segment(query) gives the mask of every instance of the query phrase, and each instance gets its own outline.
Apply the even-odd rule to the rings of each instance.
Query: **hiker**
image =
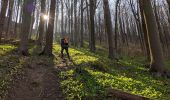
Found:
[[[70,58],[70,56],[68,51],[69,47],[69,42],[67,37],[65,37],[61,39],[61,58],[63,58],[64,54],[63,53],[65,49],[66,52],[69,60]]]

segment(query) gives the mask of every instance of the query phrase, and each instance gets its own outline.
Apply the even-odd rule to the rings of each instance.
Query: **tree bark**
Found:
[[[95,25],[94,21],[95,11],[95,4],[94,0],[90,0],[90,42],[91,46],[90,44],[90,50],[91,52],[95,52],[96,49],[95,44]]]
[[[74,0],[74,32],[73,36],[74,40],[73,38],[74,42],[74,45],[77,46],[78,44],[78,31],[77,26],[78,28],[77,23],[78,25],[77,20],[77,0]]]
[[[140,0],[139,2],[140,6],[139,4],[140,10],[140,11],[142,22],[142,28],[144,35],[144,39],[146,50],[146,52],[147,60],[150,61],[150,55],[151,57],[149,47],[149,42],[147,34],[147,27],[145,21],[145,17],[143,11],[143,4],[142,0]]]
[[[9,16],[8,19],[7,27],[6,32],[6,38],[7,40],[10,39],[11,30],[12,28],[11,29],[12,16],[12,12],[14,4],[14,1],[12,0],[9,1],[8,15]]]
[[[17,35],[18,31],[18,22],[17,24],[20,13],[19,15],[19,8],[20,10],[19,6],[21,5],[21,0],[18,0],[17,5],[17,11],[16,20],[15,18],[16,22],[14,26],[15,27],[14,30],[14,37],[12,38],[16,39],[18,37],[18,33]]]
[[[53,38],[54,28],[54,24],[55,18],[54,20],[55,16],[55,10],[56,6],[55,8],[56,2],[56,0],[51,0],[50,11],[50,17],[48,25],[48,28],[46,34],[46,42],[43,52],[43,54],[48,56],[52,56]]]
[[[80,47],[83,47],[84,45],[83,41],[84,42],[83,38],[84,39],[83,35],[84,29],[83,31],[84,27],[83,29],[83,22],[84,24],[83,20],[84,16],[83,17],[84,13],[83,6],[84,0],[81,0],[81,32],[80,36],[81,34],[80,39]]]
[[[64,35],[64,5],[63,0],[61,0],[61,33],[63,37]]]
[[[104,12],[105,24],[105,25],[107,33],[108,38],[109,50],[109,58],[113,59],[114,58],[114,54],[113,50],[114,52],[113,41],[113,37],[112,24],[110,11],[109,4],[108,0],[103,0],[104,5],[103,3]]]
[[[43,38],[44,29],[44,25],[45,23],[44,22],[43,15],[40,15],[40,21],[39,30],[39,34],[38,41],[37,41],[39,46],[42,46]],[[45,14],[45,0],[41,0],[41,13],[44,14]]]
[[[170,14],[170,0],[166,0],[168,4],[168,8],[169,6],[168,10],[169,8],[169,16]],[[169,17],[169,21],[170,23],[170,19]]]
[[[30,29],[31,23],[31,15],[34,9],[33,4],[34,0],[25,0],[24,3],[23,8],[22,23],[22,27],[20,35],[20,53],[25,56],[28,56],[29,55],[28,50],[28,37]]]
[[[115,17],[115,49],[117,53],[118,47],[118,8],[120,1],[121,0],[117,0],[116,2],[116,6]]]
[[[158,14],[157,10],[158,10],[156,5],[156,1],[154,1],[154,12],[157,24],[158,28],[159,32],[158,30],[159,33],[160,41],[162,45],[164,51],[165,48],[164,38],[163,34],[164,36],[161,25]]]
[[[147,28],[148,35],[150,48],[151,54],[151,61],[150,70],[151,72],[155,72],[163,74],[165,71],[166,70],[165,65],[163,54],[163,52],[161,46],[159,35],[158,27],[156,22],[156,18],[155,18],[151,3],[151,1],[149,0],[143,0],[143,8],[145,17],[145,21]]]
[[[3,0],[3,4],[1,9],[0,18],[0,41],[1,43],[2,39],[3,28],[5,20],[5,15],[7,10],[8,0]]]

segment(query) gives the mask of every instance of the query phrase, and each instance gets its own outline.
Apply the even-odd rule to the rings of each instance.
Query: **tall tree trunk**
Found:
[[[21,0],[18,0],[17,5],[17,14],[16,12],[17,16],[16,14],[16,20],[15,18],[16,22],[14,26],[14,39],[16,39],[18,34],[17,35],[18,31],[17,28],[18,30],[18,20],[20,13],[19,15],[19,11],[20,7],[19,7],[21,4]]]
[[[12,18],[12,13],[14,2],[15,1],[11,0],[9,2],[8,15],[9,15],[8,20],[6,33],[6,37],[7,41],[10,37],[9,35],[11,34],[11,28],[12,30],[11,26]]]
[[[74,5],[74,1],[71,1],[71,23],[70,21],[71,25],[71,31],[70,36],[71,40],[70,38],[71,44],[74,44],[73,34],[74,32],[73,25],[74,27],[73,20],[73,11]]]
[[[44,27],[44,23],[45,25],[43,15],[41,15],[40,18],[39,32],[38,42],[37,40],[39,46],[42,46],[43,39]],[[45,0],[41,0],[41,13],[44,14],[45,14]]]
[[[74,39],[73,38],[74,42],[74,45],[77,46],[78,44],[78,36],[77,38],[78,34],[78,30],[77,25],[78,27],[77,23],[78,25],[77,20],[78,20],[77,17],[77,0],[74,0],[74,35],[73,33]]]
[[[5,20],[5,15],[7,10],[8,0],[2,0],[3,2],[2,9],[1,7],[0,20],[0,41],[1,43],[2,39],[3,28]]]
[[[164,51],[165,47],[165,46],[163,33],[160,21],[159,22],[159,18],[157,10],[158,10],[156,5],[156,1],[154,1],[154,11],[157,24],[158,28],[159,32],[158,30],[160,39],[163,49]]]
[[[55,18],[54,20],[55,16],[55,10],[56,6],[55,8],[56,2],[56,0],[51,0],[50,11],[50,20],[49,18],[48,28],[46,34],[46,43],[44,48],[43,53],[44,54],[48,56],[51,56],[52,55],[53,39],[54,28],[54,24]]]
[[[103,4],[104,12],[105,25],[106,29],[108,38],[109,50],[109,58],[113,59],[114,58],[114,54],[113,49],[114,51],[113,42],[113,37],[112,24],[110,11],[109,4],[108,0],[103,0],[104,6]]]
[[[57,35],[60,35],[57,33],[58,27],[58,20],[59,16],[60,15],[56,14],[55,19],[55,36],[54,34],[55,38],[54,36],[55,41],[57,41]],[[56,13],[59,13],[59,1],[56,1]]]
[[[150,61],[150,55],[151,57],[149,47],[149,42],[147,34],[147,29],[145,21],[145,17],[143,11],[143,4],[142,0],[140,0],[139,2],[140,6],[139,4],[141,16],[142,22],[142,28],[144,35],[144,39],[145,43],[146,51],[147,60]]]
[[[88,30],[86,34],[90,35],[89,36],[89,40],[88,38],[89,44],[89,49],[91,46],[91,42],[90,29],[90,16],[89,9],[90,9],[88,5],[89,5],[88,0],[86,0],[86,4],[87,8],[86,12],[87,20],[87,25],[88,27],[87,28]]]
[[[31,39],[33,32],[33,26],[35,19],[34,17],[35,13],[36,12],[33,12],[31,18],[31,22],[30,26],[28,39],[31,40]]]
[[[99,36],[99,41],[101,46],[102,42],[102,30],[101,19],[100,12],[98,15],[98,20],[99,24],[98,28],[99,26],[98,30],[99,34],[98,32]]]
[[[63,37],[64,33],[63,35],[64,32],[64,5],[63,0],[61,0],[61,33]]]
[[[80,46],[83,47],[84,45],[83,41],[84,42],[83,38],[84,40],[83,34],[84,30],[83,32],[84,27],[83,29],[83,22],[84,24],[83,20],[84,16],[83,17],[84,12],[83,7],[84,0],[81,0],[81,32],[80,36],[81,34],[80,38],[81,36],[80,41]]]
[[[95,44],[95,25],[94,21],[95,13],[95,4],[94,0],[90,0],[90,45],[91,43],[90,47],[90,51],[95,52],[96,49]]]
[[[169,10],[169,16],[168,21],[169,19],[169,25],[170,23],[170,0],[166,0],[168,4]]]
[[[150,70],[151,72],[155,72],[163,74],[164,73],[166,69],[165,67],[165,63],[163,55],[163,51],[162,50],[160,41],[158,28],[152,7],[151,2],[150,0],[143,0],[143,6],[145,18],[145,23],[146,21],[148,35],[150,47],[151,55],[151,63]]]
[[[118,8],[120,1],[121,0],[117,0],[116,2],[116,6],[115,17],[115,49],[117,53],[118,47]]]
[[[34,0],[24,0],[23,8],[22,23],[22,27],[20,35],[20,53],[25,56],[28,56],[29,55],[28,50],[28,37],[30,29],[31,23],[31,14],[33,13],[34,9],[34,2],[33,4]]]

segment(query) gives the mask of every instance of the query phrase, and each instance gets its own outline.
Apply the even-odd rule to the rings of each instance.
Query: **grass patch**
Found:
[[[170,80],[166,79],[152,77],[149,73],[147,69],[143,67],[145,60],[144,58],[140,57],[131,58],[127,57],[123,57],[120,61],[116,63],[113,61],[107,58],[107,53],[104,51],[97,51],[97,53],[91,53],[88,49],[70,48],[70,54],[74,64],[75,68],[70,69],[65,71],[61,70],[60,76],[62,80],[61,82],[61,86],[65,94],[67,99],[87,99],[91,100],[96,99],[108,99],[107,94],[107,89],[110,88],[116,89],[133,94],[139,95],[153,99],[166,100],[170,99]],[[42,66],[53,66],[53,64],[57,64],[61,63],[60,59],[52,59],[44,56],[38,57],[37,54],[40,50],[37,50],[35,46],[31,46],[30,53],[34,56],[28,57],[22,57],[12,52],[16,50],[16,47],[12,45],[0,45],[0,97],[2,96],[8,87],[10,81],[12,76],[18,73],[22,68],[22,67],[28,63],[37,65]],[[59,56],[60,53],[60,45],[56,44],[54,46],[54,53]],[[167,66],[170,66],[170,61],[167,61]]]
[[[16,51],[16,47],[12,45],[0,45],[0,97],[1,99],[7,89],[10,81],[12,81],[11,78],[13,76],[18,73],[18,71],[23,67],[21,66],[24,62],[24,58],[21,58],[17,55],[13,54],[14,51]]]
[[[109,88],[118,89],[129,93],[143,96],[151,99],[168,100],[170,97],[170,80],[166,79],[152,77],[146,68],[143,67],[144,61],[144,59],[139,57],[140,58],[132,58],[125,57],[121,60],[118,63],[122,66],[118,66],[112,61],[107,58],[107,55],[103,55],[103,53],[92,53],[85,49],[71,48],[70,50],[70,54],[76,66],[77,67],[81,67],[81,72],[76,72],[77,68],[66,71],[62,71],[61,73],[61,77],[63,80],[61,84],[63,91],[66,95],[67,99],[107,99],[107,89]],[[60,54],[60,46],[56,44],[54,46],[54,53],[59,54]],[[102,65],[103,69],[106,69],[106,71],[98,70],[98,68],[96,68],[92,67],[95,62],[96,67],[98,67],[98,65]]]
[[[0,56],[3,56],[8,53],[15,49],[16,49],[16,47],[12,45],[0,45]]]
[[[9,87],[11,82],[13,81],[13,77],[17,75],[18,74],[22,74],[23,72],[22,68],[23,69],[25,67],[31,68],[41,66],[53,66],[53,58],[51,58],[44,56],[37,56],[40,51],[40,49],[35,46],[31,44],[29,46],[29,53],[33,56],[26,57],[22,56],[17,53],[17,47],[13,45],[9,45],[3,44],[5,45],[0,45],[0,100],[3,99],[4,96],[6,92]],[[35,84],[34,82],[33,85],[37,86],[36,82]]]

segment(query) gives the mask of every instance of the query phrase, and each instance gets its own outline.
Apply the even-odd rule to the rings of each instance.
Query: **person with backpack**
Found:
[[[64,53],[64,49],[66,51],[68,58],[69,59],[70,59],[69,50],[69,42],[67,37],[65,37],[61,39],[61,57],[62,59],[64,55],[63,51]]]

